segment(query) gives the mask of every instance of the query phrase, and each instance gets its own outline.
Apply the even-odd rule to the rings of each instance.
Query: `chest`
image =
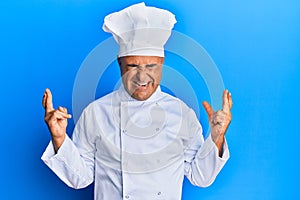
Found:
[[[132,173],[149,172],[157,170],[166,166],[183,156],[183,145],[181,141],[181,128],[184,121],[182,117],[182,110],[179,103],[171,106],[165,103],[157,103],[141,104],[138,102],[121,102],[120,104],[107,109],[103,111],[98,115],[99,126],[101,135],[96,142],[96,158],[98,162],[109,166],[115,169]],[[102,112],[105,115],[100,115]]]

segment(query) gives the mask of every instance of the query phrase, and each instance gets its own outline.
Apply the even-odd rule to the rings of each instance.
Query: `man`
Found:
[[[184,175],[195,185],[203,187],[209,186],[215,179],[229,157],[229,153],[224,136],[231,120],[231,112],[232,100],[229,92],[225,90],[223,94],[223,108],[215,113],[207,102],[202,103],[208,114],[211,128],[211,135],[204,141],[202,134],[202,128],[193,110],[180,100],[161,91],[159,84],[161,79],[164,56],[163,46],[167,40],[176,21],[174,15],[168,11],[152,7],[147,7],[143,2],[107,16],[104,21],[103,30],[112,33],[120,47],[118,58],[123,84],[120,89],[109,94],[91,103],[83,112],[75,127],[71,141],[66,133],[67,121],[70,117],[66,108],[60,107],[55,111],[52,102],[52,95],[49,89],[46,89],[42,102],[45,109],[45,119],[51,134],[52,139],[42,157],[43,161],[69,186],[75,188],[83,188],[95,181],[95,199],[108,200],[129,199],[139,200],[168,199],[166,200],[180,199]]]

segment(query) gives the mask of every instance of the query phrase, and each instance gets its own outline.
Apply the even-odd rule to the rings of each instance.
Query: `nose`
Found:
[[[142,66],[144,67],[139,67],[137,71],[136,76],[138,80],[139,81],[144,81],[147,75],[146,68],[147,67]]]

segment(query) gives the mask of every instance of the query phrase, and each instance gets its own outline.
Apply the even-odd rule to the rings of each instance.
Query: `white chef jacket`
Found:
[[[189,179],[192,184],[202,187],[209,186],[215,179],[229,157],[229,152],[225,141],[222,158],[218,156],[218,150],[210,136],[204,141],[202,134],[202,128],[193,110],[180,100],[161,91],[160,86],[151,97],[144,101],[138,101],[132,98],[122,86],[119,90],[113,92],[91,103],[83,112],[75,127],[71,140],[68,135],[56,155],[51,141],[41,158],[57,175],[63,181],[69,186],[77,189],[86,187],[94,181],[94,199],[99,200],[180,200],[184,175]]]

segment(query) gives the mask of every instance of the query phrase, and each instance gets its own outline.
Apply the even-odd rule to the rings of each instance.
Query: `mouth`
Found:
[[[142,82],[134,81],[134,84],[138,87],[144,87],[144,88],[148,86],[149,84],[149,82]]]

